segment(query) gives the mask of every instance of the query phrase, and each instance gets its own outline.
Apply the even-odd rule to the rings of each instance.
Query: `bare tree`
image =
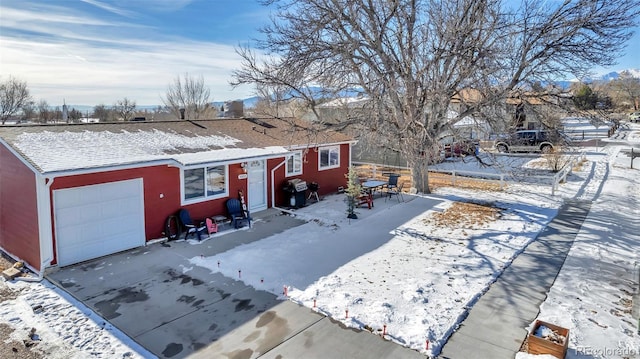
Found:
[[[57,106],[52,110],[51,115],[51,119],[55,120],[54,121],[54,122],[58,122],[62,121],[63,117],[63,112],[59,105]]]
[[[37,107],[39,120],[44,123],[46,123],[51,119],[52,115],[51,111],[48,104],[46,100],[42,99],[38,102]]]
[[[103,104],[99,104],[99,105],[94,106],[93,113],[93,117],[99,118],[99,122],[107,122],[112,111]]]
[[[6,120],[11,116],[15,114],[30,102],[31,98],[27,87],[27,83],[10,76],[7,81],[0,82],[0,118],[1,124],[5,124]]]
[[[82,112],[74,108],[73,107],[70,111],[69,109],[68,118],[72,123],[79,123],[82,117]]]
[[[263,117],[286,118],[298,117],[307,111],[308,109],[305,103],[296,98],[291,96],[287,93],[288,89],[284,88],[279,89],[275,88],[259,87],[256,92],[258,99],[251,109],[245,109],[245,112],[252,116]]]
[[[640,107],[640,79],[635,77],[628,71],[624,71],[620,73],[619,78],[613,81],[611,85],[615,90],[616,94],[624,101],[626,102],[628,101],[634,110],[638,110]]]
[[[288,94],[289,88],[282,86],[262,86],[258,85],[256,88],[256,93],[259,98],[259,100],[254,109],[257,115],[277,117],[284,117],[285,107],[294,99]]]
[[[192,77],[186,72],[183,77],[179,76],[175,78],[173,83],[168,86],[165,98],[162,99],[164,104],[180,119],[181,115],[180,109],[184,109],[184,118],[188,120],[191,119],[198,119],[206,113],[210,107],[210,89],[204,85],[204,77],[200,76],[199,78]]]
[[[595,65],[610,65],[625,45],[639,8],[637,0],[597,0],[550,2],[542,0],[521,0],[519,7],[511,2],[467,0],[271,0],[267,3],[278,5],[277,14],[271,24],[263,29],[265,40],[257,40],[257,48],[265,53],[261,55],[247,47],[236,50],[243,59],[242,68],[234,72],[233,85],[247,84],[288,89],[291,94],[305,100],[315,109],[317,95],[310,90],[314,86],[337,93],[342,90],[358,88],[370,99],[366,110],[346,120],[359,128],[362,137],[368,137],[371,143],[398,151],[409,161],[415,188],[421,192],[429,192],[427,168],[439,136],[468,115],[491,120],[503,111],[505,98],[514,91],[528,91],[535,82],[547,83],[570,74],[582,75]],[[458,102],[459,112],[451,117],[450,108],[454,100]]]
[[[125,97],[125,98],[116,102],[113,109],[118,116],[124,121],[129,121],[133,116],[135,112],[136,106],[135,101],[130,100]]]
[[[36,110],[34,105],[35,105],[33,101],[29,101],[23,105],[21,109],[22,116],[21,117],[22,120],[28,122],[32,120],[35,116]]]

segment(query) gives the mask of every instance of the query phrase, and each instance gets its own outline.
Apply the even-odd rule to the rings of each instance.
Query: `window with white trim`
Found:
[[[285,169],[287,177],[291,176],[300,175],[302,174],[302,151],[296,151],[289,155],[286,162]]]
[[[323,147],[319,148],[319,170],[323,170],[332,168],[336,168],[340,166],[340,146],[330,146],[328,147]]]
[[[198,201],[226,197],[228,192],[227,181],[227,166],[223,165],[213,166],[191,168],[183,170],[183,196],[185,201]]]

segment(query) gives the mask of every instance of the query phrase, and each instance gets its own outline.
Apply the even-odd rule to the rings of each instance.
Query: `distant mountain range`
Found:
[[[618,79],[619,77],[619,73],[617,72],[610,72],[610,73],[602,75],[598,78],[596,79],[605,80],[611,80]],[[640,69],[628,69],[627,71],[635,78],[640,78]]]
[[[618,72],[615,71],[593,77],[583,79],[583,82],[587,82],[587,83],[599,81],[608,81],[615,80],[619,78],[621,73],[625,71],[629,72],[634,78],[640,78],[640,69],[628,69],[626,70],[622,70]],[[577,78],[569,82],[574,82],[579,81]]]
[[[611,81],[619,78],[622,71],[616,72],[614,71],[591,78],[582,79],[582,81],[587,83],[599,81]],[[254,107],[260,98],[258,96],[255,96],[243,99],[237,99],[237,101],[243,101],[244,105],[244,108],[249,108]],[[79,105],[68,105],[69,109],[74,108],[84,114],[93,112],[93,106]],[[563,88],[569,88],[571,84],[579,81],[577,78],[572,80],[555,82],[557,85]],[[354,97],[358,95],[358,90],[352,90],[350,91],[344,91],[340,94],[344,97]],[[153,111],[160,105],[150,105],[148,106],[138,106],[137,110],[144,110]],[[627,69],[632,75],[635,78],[640,78],[640,69]],[[229,101],[216,101],[211,104],[218,108],[219,108]],[[322,89],[318,87],[310,89],[316,93],[318,98],[321,96]]]

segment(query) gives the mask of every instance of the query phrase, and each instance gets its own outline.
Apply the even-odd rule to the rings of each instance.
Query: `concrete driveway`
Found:
[[[199,255],[210,256],[227,250],[241,244],[253,241],[303,223],[290,216],[274,216],[274,211],[267,212],[265,217],[251,229],[233,232],[195,244],[185,241],[159,243],[60,269],[47,275],[47,279],[57,284],[158,357],[175,358],[185,357],[224,336],[242,324],[256,317],[281,303],[274,295],[263,291],[258,291],[238,281],[190,264],[188,260]]]
[[[342,328],[330,319],[291,302],[278,300],[275,295],[249,287],[238,281],[190,264],[188,260],[199,255],[212,256],[244,243],[249,243],[304,223],[293,217],[279,214],[275,209],[256,214],[256,221],[251,229],[236,231],[198,243],[181,241],[155,244],[53,271],[47,274],[47,279],[64,289],[149,351],[161,358],[212,358],[216,357],[233,358],[299,358],[369,358],[373,352],[378,356],[400,358],[424,358],[419,353],[384,340],[367,332]]]

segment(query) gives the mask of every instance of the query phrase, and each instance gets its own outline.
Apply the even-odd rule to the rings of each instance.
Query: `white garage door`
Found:
[[[144,245],[145,240],[144,217],[143,184],[142,179],[136,179],[103,184],[79,187],[54,191],[54,211],[58,259],[58,265],[64,266]]]

